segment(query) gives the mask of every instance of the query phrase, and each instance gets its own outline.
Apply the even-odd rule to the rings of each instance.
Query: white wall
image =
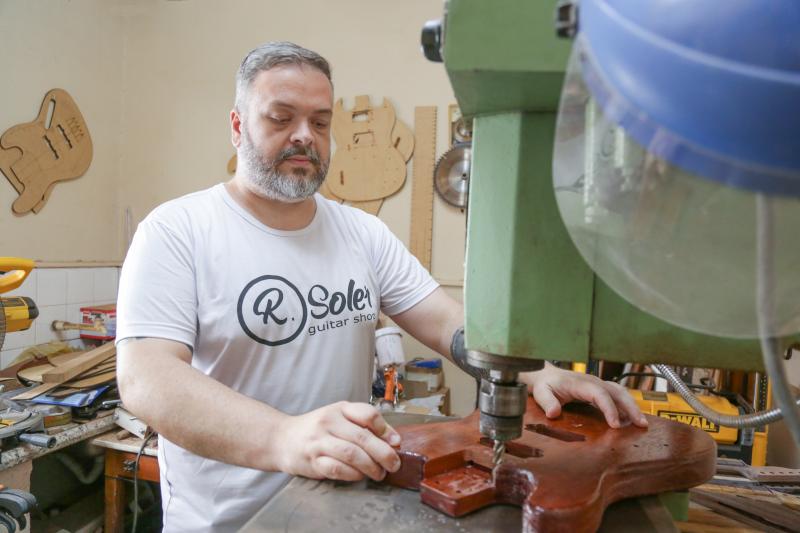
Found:
[[[6,178],[0,178],[0,255],[25,257],[42,260],[105,260],[119,257],[119,219],[116,205],[120,155],[121,121],[123,114],[123,21],[118,14],[115,3],[102,0],[52,1],[0,0],[0,69],[3,81],[0,85],[0,133],[14,125],[32,121],[37,116],[44,96],[50,89],[60,87],[72,95],[87,122],[94,147],[94,158],[88,171],[82,178],[57,184],[48,203],[38,215],[14,216],[10,205],[19,196]]]
[[[443,66],[426,61],[419,50],[419,34],[424,21],[442,16],[443,3],[435,1],[343,0],[332,2],[305,0],[286,2],[240,0],[225,2],[197,1],[169,2],[148,2],[146,9],[129,10],[126,49],[126,67],[129,72],[126,90],[130,96],[125,125],[126,140],[119,193],[120,206],[131,206],[137,221],[161,201],[226,180],[226,165],[233,152],[227,119],[233,102],[235,73],[245,52],[267,40],[291,40],[322,53],[332,64],[336,97],[343,97],[348,107],[356,95],[368,94],[377,105],[386,97],[394,104],[398,118],[413,127],[414,107],[422,104],[439,106],[439,152],[447,144],[446,107],[455,101]],[[436,198],[432,274],[441,279],[462,280],[465,215]],[[385,203],[379,215],[404,242],[408,243],[411,187],[408,180],[405,187]]]

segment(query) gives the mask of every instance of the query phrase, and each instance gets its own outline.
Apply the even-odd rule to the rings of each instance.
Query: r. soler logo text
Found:
[[[265,275],[251,280],[241,292],[237,307],[238,320],[245,333],[254,340],[265,345],[276,346],[288,343],[295,339],[304,328],[308,313],[305,300],[296,286],[281,276]]]
[[[309,309],[314,322],[308,329],[308,336],[337,328],[375,320],[376,314],[373,309],[372,296],[368,287],[356,288],[354,279],[349,280],[347,288],[340,291],[331,290],[319,284],[312,285],[305,298],[296,286],[283,277],[274,275],[265,275],[254,279],[245,286],[240,295],[237,307],[238,320],[242,328],[249,337],[262,344],[276,346],[291,342],[300,335],[308,321]],[[344,318],[345,311],[349,316]]]
[[[720,430],[719,426],[711,422],[705,418],[696,414],[681,412],[659,411],[658,416],[686,424],[703,430],[710,433],[718,433]]]

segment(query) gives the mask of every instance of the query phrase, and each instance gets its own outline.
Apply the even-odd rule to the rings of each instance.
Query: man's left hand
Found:
[[[535,400],[544,411],[548,419],[560,416],[562,405],[574,401],[582,401],[592,404],[601,411],[610,427],[619,429],[629,421],[640,427],[647,427],[648,423],[632,396],[628,393],[627,389],[616,383],[602,380],[591,375],[561,369],[547,364],[543,370],[520,374],[519,381],[528,385]]]

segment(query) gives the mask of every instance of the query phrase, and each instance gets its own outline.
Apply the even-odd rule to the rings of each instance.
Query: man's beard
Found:
[[[244,174],[246,187],[253,193],[264,198],[290,203],[296,203],[312,196],[321,186],[326,176],[328,164],[322,161],[318,153],[312,147],[293,146],[282,151],[273,159],[265,158],[256,148],[247,132],[243,127],[240,154],[246,166]],[[298,155],[307,157],[312,165],[312,169],[297,167],[293,170],[292,175],[283,174],[277,168],[283,161]]]

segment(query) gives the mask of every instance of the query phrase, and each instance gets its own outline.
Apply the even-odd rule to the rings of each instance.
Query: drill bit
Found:
[[[496,477],[497,471],[503,461],[503,456],[505,452],[505,442],[501,440],[494,440],[493,449],[493,464],[492,475],[493,481],[496,481]]]

